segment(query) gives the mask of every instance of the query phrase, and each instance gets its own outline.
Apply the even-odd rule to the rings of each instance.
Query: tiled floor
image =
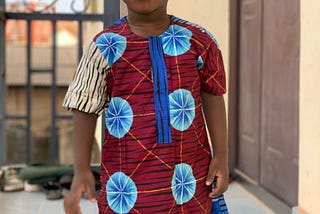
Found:
[[[0,192],[0,213],[3,214],[63,214],[63,200],[51,201],[46,200],[44,193],[39,192],[37,193],[20,192],[10,193],[6,193]],[[230,214],[274,214],[274,212],[258,199],[244,188],[240,183],[236,182],[232,182],[230,185],[228,190],[225,195],[226,200],[229,208]],[[83,199],[80,204],[83,214],[97,214],[97,206],[87,200]],[[278,213],[281,214],[288,214],[286,213]]]
[[[20,192],[6,193],[0,192],[0,203],[1,211],[0,209],[1,214],[64,214],[63,207],[63,200],[48,201],[45,197],[45,194],[41,192]],[[87,200],[83,199],[80,205],[84,214],[93,214],[97,213],[97,209],[96,204],[91,203]]]
[[[228,205],[229,211],[230,214],[275,214],[275,213],[256,197],[245,189],[240,183],[236,182],[232,182],[229,186],[228,190],[225,194],[225,199]],[[283,214],[285,213],[280,213]]]

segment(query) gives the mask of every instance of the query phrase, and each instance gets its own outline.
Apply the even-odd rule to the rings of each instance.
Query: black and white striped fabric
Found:
[[[75,109],[89,113],[101,114],[106,106],[109,100],[106,91],[107,84],[106,84],[109,68],[103,56],[103,55],[94,42],[92,42],[89,46],[82,58],[79,64],[76,72],[72,82],[69,87],[63,102],[63,106],[69,109]]]

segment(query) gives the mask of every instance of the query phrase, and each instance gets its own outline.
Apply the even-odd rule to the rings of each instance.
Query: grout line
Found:
[[[38,214],[41,214],[41,212],[43,205],[44,201],[43,203],[42,201],[38,210]]]

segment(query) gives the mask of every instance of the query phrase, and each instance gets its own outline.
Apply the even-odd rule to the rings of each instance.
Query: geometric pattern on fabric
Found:
[[[135,34],[130,30],[126,18],[122,19],[112,26],[99,33],[94,39],[95,45],[99,39],[100,48],[95,52],[100,52],[102,61],[108,61],[107,68],[99,67],[97,74],[108,69],[108,76],[103,76],[102,81],[105,85],[107,98],[111,100],[106,116],[105,140],[102,146],[101,169],[101,189],[98,200],[99,212],[108,214],[119,213],[211,213],[213,202],[208,196],[211,188],[205,185],[205,181],[209,164],[211,160],[211,153],[202,113],[201,92],[205,92],[219,96],[225,93],[225,75],[220,52],[215,43],[206,32],[171,16],[171,23],[167,31],[161,35],[164,61],[168,86],[168,99],[169,113],[169,127],[172,143],[166,144],[158,144],[157,139],[158,128],[156,120],[153,71],[148,39]],[[126,45],[120,45],[120,50],[111,51],[112,41],[107,45],[102,42],[102,35],[111,33],[126,38]],[[90,72],[92,67],[82,66],[77,75],[85,74],[86,78],[95,78]],[[137,195],[129,200],[115,200],[122,197]],[[89,108],[94,102],[82,102],[85,108]],[[173,38],[167,37],[172,29],[177,36]],[[81,80],[85,83],[86,79],[80,79],[79,85],[75,85],[81,93]],[[202,66],[198,66],[200,57],[203,61]],[[118,187],[125,187],[125,192]],[[97,64],[92,63],[93,68]],[[115,42],[116,36],[112,38]],[[110,53],[114,55],[109,57]]]
[[[117,213],[128,213],[133,207],[136,201],[137,197],[137,189],[135,184],[132,179],[131,179],[123,173],[121,172],[117,172],[112,175],[108,181],[106,187],[107,195],[107,199],[108,203],[112,210],[116,212]]]
[[[113,33],[106,33],[99,35],[100,36],[96,39],[96,43],[98,47],[104,56],[109,66],[110,66],[117,60],[121,57],[124,52],[126,48],[126,38],[120,35]]]
[[[189,21],[183,20],[179,18],[175,17],[172,17],[172,20],[176,22],[183,23],[181,24],[186,24],[197,28],[203,32],[207,33],[210,37],[215,43],[218,48],[220,48],[220,46],[217,40],[212,33],[199,25],[191,22]]]
[[[178,89],[173,92],[169,95],[170,105],[170,121],[172,126],[176,129],[180,131],[184,131],[188,129],[191,125],[195,117],[195,104],[194,99],[190,91],[183,89]]]
[[[62,105],[68,108],[69,110],[74,109],[88,113],[101,114],[103,113],[107,104],[109,100],[106,95],[106,86],[105,80],[108,75],[109,67],[105,60],[103,54],[99,50],[95,42],[93,40],[82,56],[73,79],[69,86],[68,90],[66,94]]]
[[[190,45],[190,40],[192,36],[192,32],[189,30],[183,27],[176,25],[172,25],[170,26],[169,26],[168,30],[164,32],[161,36],[162,37],[164,53],[171,56],[177,56],[183,54],[190,49],[191,43]]]
[[[178,163],[175,167],[174,174],[172,180],[172,193],[176,202],[176,203],[180,205],[189,201],[194,195],[196,188],[196,180],[194,176],[193,175],[192,169],[190,165],[183,163],[179,164]]]
[[[213,198],[212,203],[212,207],[211,214],[229,214],[227,206],[223,195],[219,195],[221,196],[217,196]]]
[[[197,67],[198,69],[202,69],[203,65],[204,61],[203,63],[203,60],[201,56],[199,56],[197,62]]]
[[[214,35],[210,32],[206,30],[206,32],[213,40],[218,48],[220,48],[220,46],[217,40]]]
[[[114,136],[114,137],[121,138],[129,131],[133,121],[133,112],[131,107],[129,103],[125,100],[119,97],[113,97],[111,100],[110,105],[106,114],[106,127],[110,133],[110,134]]]

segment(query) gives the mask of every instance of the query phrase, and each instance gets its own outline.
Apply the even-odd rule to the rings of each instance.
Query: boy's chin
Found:
[[[146,15],[150,14],[155,10],[145,9],[139,9],[135,10],[131,10],[134,12],[138,14]]]
[[[132,11],[133,12],[140,14],[149,14],[163,7],[164,2],[167,2],[164,0],[124,0],[124,1],[127,5],[128,9]]]

